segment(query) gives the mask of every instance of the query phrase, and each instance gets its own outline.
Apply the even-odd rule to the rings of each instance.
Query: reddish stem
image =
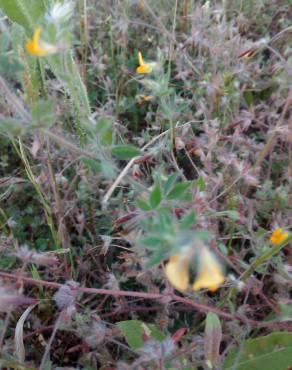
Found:
[[[146,299],[159,299],[164,300],[168,298],[173,301],[181,302],[182,303],[191,306],[198,311],[203,312],[201,313],[213,312],[224,318],[231,320],[239,320],[245,324],[250,325],[256,327],[277,327],[279,323],[264,323],[246,318],[246,317],[231,314],[214,307],[203,305],[189,299],[173,294],[151,293],[143,292],[125,291],[121,290],[99,289],[93,288],[79,287],[75,290],[84,293],[106,295],[117,296],[121,296],[138,297]],[[45,286],[56,289],[60,288],[63,284],[30,278],[0,271],[0,277],[16,280],[22,280],[22,282],[32,285],[40,285]]]

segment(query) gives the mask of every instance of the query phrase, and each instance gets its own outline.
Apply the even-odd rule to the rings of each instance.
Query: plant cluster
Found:
[[[0,0],[0,316],[0,367],[4,369],[113,369],[124,370],[165,369],[286,370],[292,366],[291,284],[292,172],[292,51],[292,2],[285,0],[226,0],[220,1],[170,0]]]

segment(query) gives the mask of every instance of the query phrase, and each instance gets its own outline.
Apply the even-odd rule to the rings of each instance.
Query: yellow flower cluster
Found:
[[[288,238],[289,234],[288,232],[284,232],[282,228],[276,228],[278,229],[274,230],[270,238],[271,243],[274,245],[278,245],[280,244]]]
[[[218,288],[225,280],[222,268],[216,257],[205,247],[198,252],[198,271],[196,280],[192,285],[192,289],[196,291],[204,288],[208,289],[212,292],[216,291]],[[190,278],[189,278],[190,256],[186,253],[181,253],[171,257],[165,267],[165,274],[172,285],[177,289],[183,291],[187,290]]]

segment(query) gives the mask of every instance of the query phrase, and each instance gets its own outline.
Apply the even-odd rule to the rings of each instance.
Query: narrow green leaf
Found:
[[[175,182],[178,176],[177,173],[173,173],[173,174],[169,176],[167,180],[165,182],[163,186],[163,193],[166,194],[168,193]]]
[[[217,212],[210,214],[211,216],[220,217],[225,217],[229,218],[234,221],[240,220],[239,219],[240,217],[237,211],[233,210],[226,210],[228,211],[223,211]]]
[[[140,156],[142,153],[140,149],[135,147],[131,145],[118,145],[112,148],[112,154],[122,160],[130,159],[134,157]]]
[[[192,183],[190,182],[182,182],[177,184],[176,184],[167,195],[167,199],[172,200],[181,198],[185,193],[187,189],[191,186]]]
[[[112,144],[113,136],[112,126],[113,120],[111,117],[102,117],[97,121],[95,129],[96,133],[99,135],[101,144],[104,146],[108,146]]]
[[[200,192],[201,191],[205,191],[206,187],[205,181],[204,181],[203,177],[200,176],[196,181],[196,184]]]
[[[219,351],[222,335],[221,323],[217,314],[210,312],[207,315],[206,320],[204,340],[204,355],[206,364],[208,368],[212,369],[218,365],[220,360]]]
[[[160,186],[157,184],[152,191],[149,198],[149,201],[152,208],[155,208],[160,204],[161,200],[161,193]]]
[[[253,105],[254,101],[253,92],[250,90],[246,90],[243,92],[243,96],[245,100],[247,105],[249,106]]]
[[[196,215],[194,211],[191,211],[191,212],[187,214],[183,217],[182,217],[180,225],[180,229],[182,230],[186,230],[190,228],[191,226],[195,224],[196,220]]]

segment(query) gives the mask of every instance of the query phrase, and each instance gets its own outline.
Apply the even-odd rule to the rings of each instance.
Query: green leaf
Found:
[[[42,127],[49,127],[55,122],[56,118],[54,111],[54,107],[52,101],[44,100],[39,100],[32,108],[31,112],[32,118],[32,123],[31,127],[39,128]]]
[[[218,315],[214,313],[210,312],[207,314],[206,321],[204,337],[204,353],[205,361],[208,367],[212,369],[218,365],[220,360],[219,350],[222,337],[222,333],[221,324]]]
[[[93,159],[86,157],[82,157],[81,160],[84,164],[85,166],[89,168],[93,171],[99,173],[97,172],[101,172],[101,167],[100,163],[96,161]]]
[[[196,184],[200,192],[201,191],[205,191],[206,187],[205,181],[204,181],[203,177],[199,177],[196,181]]]
[[[142,153],[140,149],[135,147],[131,145],[118,145],[112,148],[112,154],[122,160],[130,159],[134,157],[140,156]]]
[[[111,117],[102,117],[97,121],[95,130],[98,134],[100,138],[100,141],[103,146],[108,146],[112,144],[113,136],[112,126],[113,120]]]
[[[161,192],[159,184],[158,186],[157,184],[151,192],[149,199],[150,204],[152,208],[155,208],[160,204],[161,200]]]
[[[198,239],[203,242],[207,242],[206,241],[210,240],[211,236],[211,235],[210,231],[206,230],[197,230],[193,232],[193,237]]]
[[[113,138],[113,132],[109,130],[104,132],[99,136],[101,136],[101,140],[100,141],[103,146],[108,146],[112,144]]]
[[[217,212],[210,214],[211,216],[220,217],[225,217],[229,218],[234,221],[236,221],[240,219],[240,217],[237,211],[233,210],[226,210],[228,211],[223,211]]]
[[[292,333],[284,332],[275,332],[265,336],[252,339],[246,340],[241,348],[236,347],[231,350],[225,360],[223,368],[225,370],[234,370],[232,369],[241,370],[285,370],[292,366]]]
[[[163,193],[166,194],[169,192],[172,186],[176,180],[178,176],[177,173],[173,173],[173,174],[169,176],[167,180],[165,182],[163,186]]]
[[[108,117],[103,117],[99,119],[96,124],[96,130],[98,133],[107,131],[108,130],[111,128],[113,121],[113,119]]]
[[[143,211],[150,211],[152,208],[151,207],[145,200],[141,199],[137,199],[136,202],[137,207]]]
[[[165,335],[153,324],[146,324],[141,321],[137,320],[128,320],[126,321],[122,321],[117,323],[117,325],[121,331],[128,343],[132,349],[136,350],[144,346],[144,342],[143,337],[144,335],[152,338],[156,340],[161,341],[165,339]]]
[[[220,242],[219,241],[218,246],[220,251],[221,251],[223,255],[227,256],[228,254],[228,249],[225,245],[224,243]]]
[[[159,263],[164,259],[165,259],[165,252],[161,250],[156,250],[155,253],[153,253],[151,257],[146,264],[146,268],[151,268]]]
[[[167,199],[172,200],[181,198],[185,193],[187,189],[191,186],[192,183],[190,182],[183,182],[176,184],[168,194],[167,197]]]
[[[180,225],[180,229],[182,230],[186,230],[190,228],[191,226],[195,224],[196,220],[196,215],[194,211],[191,211],[191,212],[187,214],[183,217],[182,217]]]
[[[33,32],[36,27],[37,27],[39,18],[43,16],[46,10],[44,0],[0,0],[0,8],[12,21],[17,23],[23,27],[28,31]]]
[[[143,244],[149,248],[153,249],[160,245],[161,243],[161,237],[157,236],[148,236],[142,240],[142,244]]]
[[[112,162],[107,161],[103,160],[100,164],[101,168],[101,171],[106,178],[111,180],[115,178],[116,176],[116,172]]]
[[[250,90],[246,90],[243,92],[243,96],[245,100],[247,105],[249,106],[253,105],[254,101],[253,92]]]

